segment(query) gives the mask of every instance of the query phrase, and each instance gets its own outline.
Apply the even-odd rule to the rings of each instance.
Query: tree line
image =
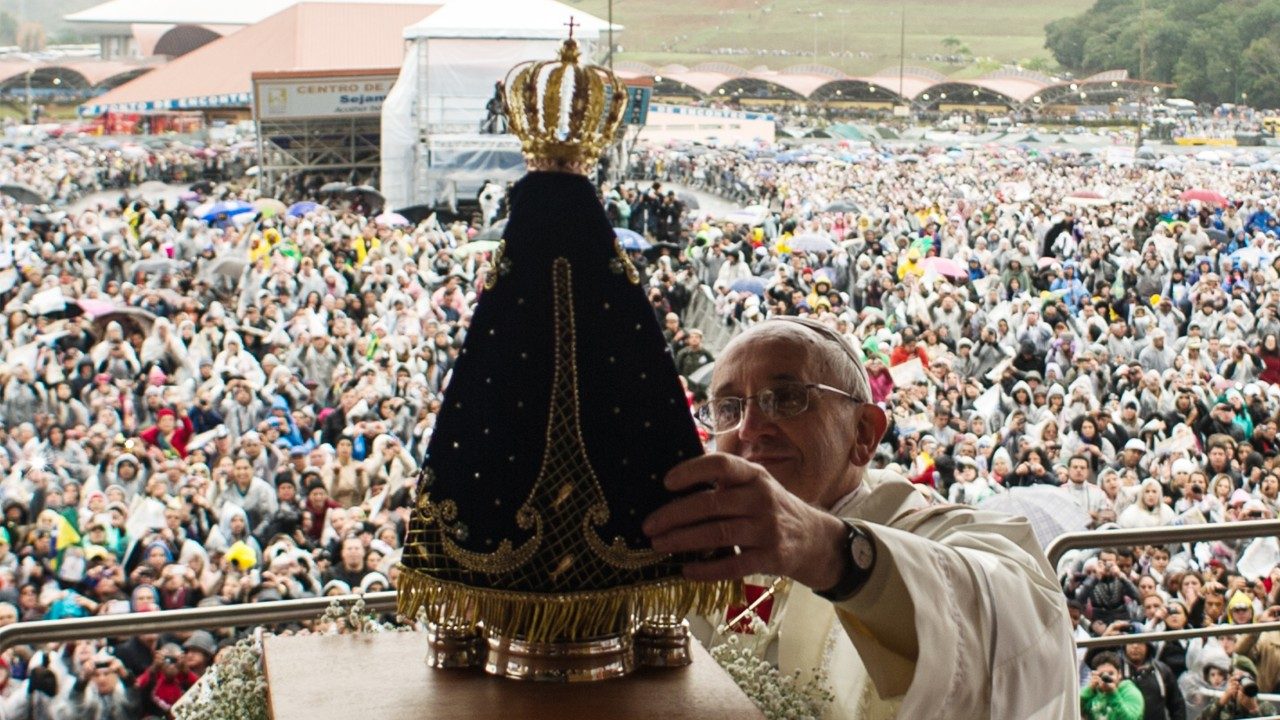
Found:
[[[1280,108],[1280,0],[1099,0],[1084,14],[1051,22],[1046,27],[1046,45],[1060,65],[1082,75],[1113,69],[1127,69],[1131,77],[1177,85],[1177,95],[1205,103],[1244,103],[1257,108]]]

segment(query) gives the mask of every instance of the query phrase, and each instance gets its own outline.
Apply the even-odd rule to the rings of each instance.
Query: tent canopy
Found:
[[[451,0],[430,16],[404,29],[404,38],[409,40],[428,39],[497,39],[560,40],[568,36],[568,21],[573,17],[575,37],[593,40],[608,32],[609,23],[571,6],[554,0]],[[613,28],[617,33],[623,27],[614,23]]]

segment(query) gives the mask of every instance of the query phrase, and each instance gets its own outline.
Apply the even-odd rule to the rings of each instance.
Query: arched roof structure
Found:
[[[45,62],[26,60],[0,61],[0,88],[26,87],[29,75],[32,87],[46,88],[56,86],[70,90],[98,90],[109,89],[154,69],[155,64],[113,60],[87,59],[69,59],[58,62]]]
[[[748,69],[722,62],[704,63],[691,68],[676,64],[657,67],[643,63],[626,62],[617,64],[617,70],[626,78],[652,77],[657,95],[715,98],[732,96],[759,97],[787,100],[882,102],[910,102],[921,108],[933,108],[946,103],[984,105],[1023,108],[1041,104],[1129,99],[1160,86],[1154,83],[1130,79],[1126,70],[1113,70],[1072,81],[1057,80],[1041,73],[1022,69],[1005,69],[974,78],[952,78],[925,67],[887,67],[866,76],[851,76],[835,68],[817,64],[799,65],[776,71],[763,67]]]
[[[186,54],[223,36],[223,34],[207,27],[199,25],[176,25],[165,32],[158,38],[153,48],[152,54],[173,57],[178,57]]]

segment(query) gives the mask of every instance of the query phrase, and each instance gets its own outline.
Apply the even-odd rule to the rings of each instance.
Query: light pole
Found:
[[[34,106],[32,86],[32,79],[35,71],[34,68],[28,70],[25,76],[25,85],[27,104],[27,110],[26,110],[28,121],[34,124],[34,114],[33,110]]]

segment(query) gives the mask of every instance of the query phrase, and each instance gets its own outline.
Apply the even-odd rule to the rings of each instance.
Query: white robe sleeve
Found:
[[[952,506],[919,509],[908,502],[897,482],[877,488],[868,501],[889,491],[904,501],[886,516],[885,502],[860,502],[848,515],[873,537],[877,548],[876,568],[865,586],[850,600],[836,604],[837,615],[857,650],[880,698],[904,696],[898,718],[1009,718],[1055,720],[1078,717],[1078,692],[1070,625],[1062,592],[1026,521],[999,514]]]

